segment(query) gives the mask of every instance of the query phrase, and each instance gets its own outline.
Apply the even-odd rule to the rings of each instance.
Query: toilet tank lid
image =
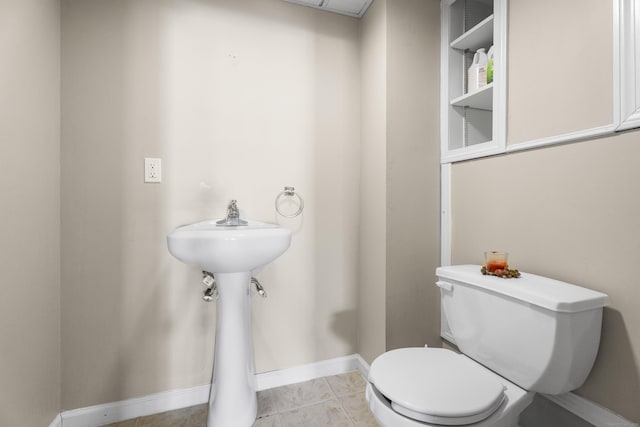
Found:
[[[437,267],[436,274],[439,278],[452,280],[484,289],[491,292],[500,294],[557,312],[579,312],[599,308],[608,305],[609,299],[606,294],[564,282],[540,276],[521,272],[521,277],[516,279],[505,279],[493,276],[485,276],[480,272],[481,266],[477,265],[457,265],[453,266]]]

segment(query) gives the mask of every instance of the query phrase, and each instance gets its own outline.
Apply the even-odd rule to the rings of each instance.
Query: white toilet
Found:
[[[599,345],[603,307],[608,303],[608,295],[570,284],[526,273],[516,280],[481,275],[478,265],[438,267],[436,272],[441,293],[443,316],[450,331],[449,337],[463,354],[440,348],[405,348],[390,351],[379,356],[370,367],[366,396],[369,406],[377,421],[384,427],[401,427],[466,425],[476,427],[516,427],[520,413],[532,402],[535,392],[558,394],[573,390],[582,385],[591,370]]]

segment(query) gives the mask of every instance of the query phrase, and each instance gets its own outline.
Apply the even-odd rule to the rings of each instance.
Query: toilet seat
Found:
[[[404,348],[390,351],[378,357],[371,366],[369,373],[369,380],[375,388],[391,402],[391,406],[397,413],[422,422],[445,425],[459,425],[476,423],[487,418],[499,408],[505,399],[505,386],[497,375],[468,358],[446,349],[432,348]]]

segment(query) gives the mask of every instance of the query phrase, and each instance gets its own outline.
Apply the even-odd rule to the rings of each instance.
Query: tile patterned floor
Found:
[[[357,370],[344,374],[326,377],[258,392],[258,417],[253,427],[379,427],[368,409],[364,394],[366,382]],[[134,419],[109,425],[108,427],[206,427],[207,404],[192,407]]]

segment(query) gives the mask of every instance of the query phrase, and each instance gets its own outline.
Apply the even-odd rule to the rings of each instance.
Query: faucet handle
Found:
[[[237,200],[233,199],[229,202],[227,209],[227,214],[226,218],[215,222],[217,226],[244,226],[248,225],[248,221],[240,219],[240,213],[239,209],[237,205]]]
[[[235,200],[231,200],[228,206],[228,212],[227,214],[229,218],[239,218],[239,209],[237,205],[237,200],[233,199]]]

